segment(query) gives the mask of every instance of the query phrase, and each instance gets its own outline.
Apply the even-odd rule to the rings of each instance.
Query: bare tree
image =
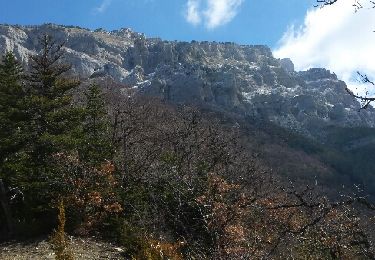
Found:
[[[298,184],[289,184],[273,174],[252,154],[240,129],[224,123],[212,114],[201,112],[194,108],[185,106],[174,107],[157,99],[144,97],[115,102],[112,112],[112,120],[115,130],[114,141],[117,146],[118,160],[123,177],[122,187],[125,195],[124,206],[132,224],[144,232],[146,237],[159,238],[171,245],[183,240],[185,258],[244,259],[258,258],[270,259],[305,258],[312,255],[317,259],[339,259],[344,256],[359,257],[365,259],[372,259],[374,255],[373,241],[369,233],[364,220],[366,216],[356,210],[361,206],[366,213],[373,214],[374,206],[362,196],[347,196],[338,201],[331,201],[318,191],[309,187],[300,188]]]
[[[360,0],[353,0],[353,2],[352,6],[354,7],[355,11],[356,12],[364,8],[375,8],[375,2],[370,0],[364,0],[366,1]],[[340,1],[338,0],[316,0],[317,3],[316,7],[322,7],[335,4],[336,3]],[[366,6],[365,6],[364,2],[366,2],[370,5]],[[342,1],[344,0],[340,0]]]

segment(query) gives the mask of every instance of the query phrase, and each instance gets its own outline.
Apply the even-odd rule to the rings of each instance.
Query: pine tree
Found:
[[[89,88],[85,95],[87,101],[84,110],[84,118],[82,127],[81,144],[78,148],[79,154],[81,159],[94,166],[98,166],[106,160],[110,160],[113,153],[113,148],[110,141],[110,126],[108,117],[102,92],[100,88],[96,83],[89,86]]]
[[[39,164],[45,164],[49,156],[59,151],[74,148],[75,143],[71,133],[77,125],[79,118],[79,110],[72,105],[72,95],[71,90],[80,84],[79,80],[69,78],[63,75],[70,70],[71,66],[61,62],[63,51],[63,44],[59,45],[52,41],[51,36],[45,35],[41,38],[42,49],[41,53],[31,57],[31,65],[32,69],[28,77],[29,88],[30,94],[28,99],[29,113],[31,120],[31,129],[30,136],[29,151],[33,158],[33,161]]]
[[[50,36],[44,35],[40,40],[42,48],[40,53],[30,57],[30,70],[26,77],[25,86],[26,92],[25,103],[27,110],[28,122],[26,142],[22,149],[22,167],[17,168],[17,178],[12,181],[22,188],[25,195],[25,203],[24,212],[22,216],[26,218],[25,222],[35,226],[34,222],[44,225],[38,230],[49,229],[53,226],[53,217],[54,213],[50,206],[52,201],[61,194],[57,187],[61,180],[61,173],[54,162],[54,156],[60,153],[70,154],[78,144],[73,134],[79,125],[80,116],[80,109],[73,105],[72,95],[73,89],[81,83],[77,80],[68,76],[70,65],[62,63],[63,45],[55,43]]]
[[[2,62],[0,65],[0,178],[8,179],[12,168],[17,168],[12,164],[14,164],[19,153],[26,140],[27,126],[27,119],[26,108],[24,104],[25,98],[25,91],[22,83],[23,73],[22,67],[11,52],[7,52],[3,58]],[[6,171],[8,174],[4,175]]]

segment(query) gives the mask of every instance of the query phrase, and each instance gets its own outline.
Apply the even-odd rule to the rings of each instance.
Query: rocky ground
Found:
[[[40,260],[55,259],[55,256],[46,238],[25,242],[9,242],[0,244],[0,260]],[[71,237],[71,248],[74,254],[75,259],[83,259],[87,260],[102,259],[125,259],[122,255],[123,249],[111,244],[97,241],[94,239],[84,239]]]

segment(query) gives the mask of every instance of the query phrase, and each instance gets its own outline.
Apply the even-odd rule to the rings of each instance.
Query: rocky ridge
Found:
[[[318,68],[299,72],[294,71],[294,64],[288,59],[279,60],[273,57],[271,50],[266,46],[258,45],[252,46],[213,42],[190,42],[164,41],[158,38],[148,38],[143,34],[134,32],[129,29],[122,29],[109,32],[102,29],[93,31],[77,27],[47,24],[39,26],[22,26],[0,25],[0,52],[13,51],[20,60],[27,65],[30,55],[39,52],[38,37],[43,34],[52,35],[57,42],[65,42],[65,59],[74,66],[72,71],[84,79],[96,79],[109,77],[123,85],[121,91],[125,96],[131,93],[156,96],[172,102],[196,104],[235,113],[242,116],[270,121],[304,135],[324,141],[325,135],[324,129],[329,126],[348,127],[375,127],[375,111],[372,107],[359,113],[360,104],[345,92],[346,84],[338,79],[335,74],[325,69]]]

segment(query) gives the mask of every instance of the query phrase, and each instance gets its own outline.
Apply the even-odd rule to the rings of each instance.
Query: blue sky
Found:
[[[136,31],[145,33],[149,37],[158,36],[167,40],[182,40],[186,41],[197,40],[220,41],[231,41],[243,44],[266,44],[273,48],[290,24],[302,23],[307,10],[313,7],[314,0],[0,0],[1,5],[0,14],[0,23],[19,24],[38,24],[50,22],[59,24],[74,25],[92,29],[103,27],[108,30],[118,29],[124,27],[129,27]],[[189,9],[192,5],[197,7],[195,14],[200,23],[189,18],[195,11],[189,13]]]

